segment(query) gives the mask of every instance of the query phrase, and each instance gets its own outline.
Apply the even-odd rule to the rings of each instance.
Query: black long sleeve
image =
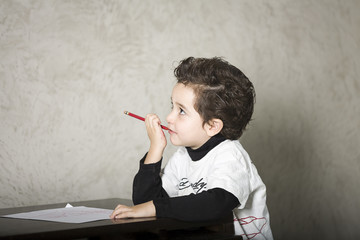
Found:
[[[238,199],[232,194],[223,189],[219,188],[216,188],[201,192],[198,194],[192,194],[185,196],[170,198],[165,198],[153,199],[156,210],[156,215],[159,217],[164,217],[175,218],[180,220],[189,221],[197,221],[214,220],[223,217],[231,212],[235,207],[239,205]]]
[[[237,206],[240,204],[237,198],[232,194],[221,188],[210,189],[197,194],[192,194],[185,196],[170,198],[164,189],[163,189],[160,175],[161,165],[161,161],[154,164],[143,164],[146,154],[140,162],[140,169],[134,179],[133,188],[133,200],[134,204],[138,204],[152,200],[153,200],[156,210],[156,215],[159,217],[164,217],[175,218],[180,220],[191,221],[212,220],[222,217],[232,211]]]
[[[140,165],[139,170],[134,179],[133,184],[133,191],[132,198],[134,204],[138,204],[153,200],[159,198],[170,198],[166,192],[162,187],[162,183],[160,175],[161,167],[161,159],[159,162],[152,164],[144,164],[144,162],[146,155],[140,160]]]

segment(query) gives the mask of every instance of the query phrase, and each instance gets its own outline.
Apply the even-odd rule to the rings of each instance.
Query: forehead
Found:
[[[172,93],[172,101],[175,103],[181,104],[189,107],[194,105],[195,95],[194,90],[191,86],[182,84],[183,83],[177,83],[174,87]]]

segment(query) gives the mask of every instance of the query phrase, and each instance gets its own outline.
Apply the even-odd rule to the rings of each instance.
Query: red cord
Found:
[[[252,239],[258,235],[259,234],[260,234],[264,226],[266,225],[267,221],[265,217],[259,218],[257,218],[253,216],[248,216],[250,217],[240,218],[241,219],[235,218],[234,221],[238,221],[242,226],[245,225],[249,224],[256,220],[265,220],[264,224],[261,227],[259,231],[259,232],[248,234],[242,234],[240,235],[245,235],[248,239]]]

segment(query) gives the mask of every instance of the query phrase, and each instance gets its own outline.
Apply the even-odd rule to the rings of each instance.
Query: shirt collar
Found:
[[[215,147],[222,142],[226,140],[226,138],[220,134],[217,134],[209,139],[209,140],[200,147],[199,148],[194,150],[189,147],[186,147],[186,149],[192,161],[197,161],[201,159],[211,150]]]

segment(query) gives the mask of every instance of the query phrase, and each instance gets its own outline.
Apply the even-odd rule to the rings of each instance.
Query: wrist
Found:
[[[144,164],[149,164],[156,163],[160,161],[162,157],[164,149],[151,147],[150,148],[145,159]]]
[[[134,212],[134,216],[132,217],[152,217],[156,216],[156,211],[155,207],[153,203],[153,201],[149,201],[138,205],[133,206],[132,208]]]

